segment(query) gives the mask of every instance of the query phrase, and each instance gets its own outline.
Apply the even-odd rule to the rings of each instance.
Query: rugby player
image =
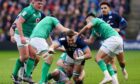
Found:
[[[75,35],[74,31],[70,30],[66,32],[66,36],[62,38],[60,38],[56,41],[54,41],[52,45],[50,47],[48,52],[54,52],[54,49],[58,48],[60,46],[64,46],[64,47],[66,51],[67,57],[66,55],[65,64],[68,65],[73,65],[73,78],[75,82],[75,84],[84,84],[82,83],[83,81],[79,79],[79,77],[81,73],[83,70],[83,64],[85,61],[86,60],[91,58],[91,53],[90,49],[87,45],[79,36]],[[79,48],[85,53],[81,56],[78,56],[74,55],[75,50],[77,49]]]
[[[14,38],[17,44],[18,49],[20,56],[20,57],[21,58],[17,59],[14,69],[12,73],[12,77],[13,81],[15,84],[19,84],[20,83],[18,79],[18,72],[20,68],[21,67],[23,66],[25,61],[28,59],[29,55],[28,42],[29,42],[30,34],[31,34],[33,29],[40,20],[41,16],[40,11],[41,7],[42,9],[43,3],[42,1],[44,0],[34,0],[33,2],[34,4],[31,3],[28,7],[24,8],[19,14],[14,24],[16,25],[15,32],[15,33],[16,34],[12,35],[11,40],[13,37],[14,36]],[[12,31],[12,30],[13,29],[9,30]]]
[[[114,71],[111,64],[110,65],[110,60],[113,60],[111,59],[115,57],[113,56],[116,56],[120,59],[118,60],[121,65],[121,66],[125,66],[124,54],[123,49],[123,41],[121,37],[115,29],[114,29],[108,24],[102,20],[98,18],[95,18],[97,17],[93,14],[91,13],[87,15],[86,19],[87,25],[85,26],[84,27],[79,33],[79,35],[86,31],[86,30],[90,30],[91,28],[92,32],[90,38],[87,40],[85,41],[88,43],[92,43],[96,37],[100,37],[104,40],[101,47],[100,48],[96,55],[95,59],[100,68],[104,74],[104,78],[100,83],[100,84],[104,84],[111,81],[114,83],[112,84],[118,84],[118,80],[116,76],[115,75]],[[108,57],[108,61],[105,63],[103,59],[106,57]]]

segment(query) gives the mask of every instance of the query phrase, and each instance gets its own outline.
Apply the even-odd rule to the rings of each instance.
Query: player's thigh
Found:
[[[29,54],[30,58],[35,59],[37,55],[36,56],[37,50],[30,45],[28,46],[29,50]]]
[[[106,49],[102,50],[104,48],[102,48],[100,49],[99,50],[96,55],[95,59],[97,62],[102,59],[103,59],[107,56],[109,55],[104,51]]]
[[[19,53],[21,57],[25,57],[29,56],[29,49],[28,48],[29,38],[25,37],[27,43],[26,44],[22,44],[20,38],[21,37],[17,34],[14,35],[14,36],[18,49]]]

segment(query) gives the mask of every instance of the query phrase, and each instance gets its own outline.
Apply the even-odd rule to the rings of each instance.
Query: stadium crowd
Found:
[[[87,14],[87,13],[92,12],[98,15],[100,14],[100,10],[99,5],[100,1],[103,1],[101,0],[47,0],[43,9],[43,12],[47,15],[53,14],[54,15],[59,19],[64,26],[72,29],[78,31],[83,27],[84,23],[84,19]],[[1,12],[0,13],[0,41],[10,40],[9,39],[9,30],[11,26],[18,14],[22,9],[28,5],[29,5],[29,0],[0,0],[0,8]],[[129,4],[130,2],[130,0],[105,0],[110,2],[112,7],[112,10],[119,13],[119,15],[124,16],[125,14],[129,14],[130,10]]]

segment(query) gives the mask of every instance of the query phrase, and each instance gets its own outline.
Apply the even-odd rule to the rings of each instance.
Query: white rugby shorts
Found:
[[[26,42],[26,44],[22,44],[21,42],[20,35],[19,35],[15,33],[14,36],[14,38],[18,47],[21,47],[28,46],[30,38],[26,37],[25,36]]]
[[[100,48],[100,50],[104,51],[104,52],[110,56],[114,56],[122,52],[123,52],[123,41],[121,37],[117,36],[111,36],[111,37],[105,40]]]
[[[31,39],[29,43],[33,48],[37,49],[37,53],[35,54],[41,54],[41,52],[46,51],[48,50],[49,46],[45,39],[36,37],[35,38],[31,38]]]

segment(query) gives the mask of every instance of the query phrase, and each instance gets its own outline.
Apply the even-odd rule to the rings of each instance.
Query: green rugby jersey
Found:
[[[34,29],[32,33],[31,38],[37,37],[47,39],[52,31],[59,23],[58,19],[54,18],[56,17],[47,16],[39,22]]]
[[[91,22],[93,23],[92,32],[91,34],[95,37],[100,37],[105,40],[106,39],[112,36],[119,36],[118,32],[114,29],[108,24],[102,20],[98,18],[94,18]]]
[[[25,19],[25,21],[22,25],[22,27],[23,29],[22,28],[24,36],[29,37],[30,37],[31,34],[34,28],[40,20],[41,18],[41,12],[35,9],[31,3],[29,6],[25,8],[19,13],[18,17],[21,16]],[[15,32],[17,34],[19,34],[18,30],[16,27]]]

